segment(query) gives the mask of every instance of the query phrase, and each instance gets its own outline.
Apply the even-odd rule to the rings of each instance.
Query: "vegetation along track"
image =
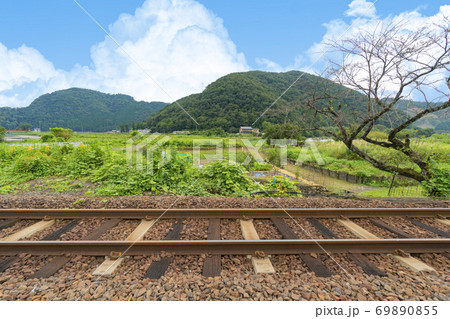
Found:
[[[18,254],[42,255],[46,257],[31,277],[48,277],[54,274],[76,255],[91,256],[105,256],[105,260],[93,273],[100,275],[111,275],[127,256],[158,256],[162,252],[165,257],[152,262],[146,273],[146,278],[157,279],[164,275],[174,255],[204,255],[203,276],[221,276],[221,255],[248,255],[256,273],[272,273],[276,271],[271,262],[271,255],[298,255],[308,268],[318,276],[325,277],[333,275],[323,260],[337,253],[344,253],[368,274],[382,276],[387,275],[367,258],[364,254],[390,254],[394,259],[415,271],[433,271],[432,267],[410,255],[425,253],[441,253],[448,259],[450,250],[450,208],[373,209],[348,208],[344,209],[177,209],[165,210],[159,209],[71,210],[49,209],[5,209],[0,211],[0,273],[19,260]]]

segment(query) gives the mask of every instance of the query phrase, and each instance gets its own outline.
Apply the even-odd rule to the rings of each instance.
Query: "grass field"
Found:
[[[313,144],[321,156],[317,160],[312,151],[315,148],[310,146],[306,152],[298,147],[289,147],[288,153],[288,157],[293,160],[301,162],[308,163],[331,170],[345,172],[350,174],[369,178],[373,176],[386,176],[384,177],[393,176],[390,173],[377,169],[370,164],[351,152],[340,142],[321,142]],[[432,158],[440,166],[444,169],[450,170],[450,134],[442,134],[445,136],[435,136],[425,139],[413,139],[411,142],[413,148],[422,158]],[[410,167],[419,171],[419,168],[410,162],[405,155],[384,148],[371,145],[362,141],[357,141],[356,145],[375,158],[386,162],[391,165],[402,167]],[[382,184],[373,181],[370,185],[382,186],[386,186],[386,183]]]
[[[142,149],[138,148],[127,154],[127,146],[130,136],[126,134],[75,133],[67,143],[38,143],[34,140],[26,140],[21,143],[0,143],[0,193],[4,194],[35,190],[72,191],[83,190],[87,196],[111,196],[149,194],[166,194],[212,196],[248,196],[255,191],[270,190],[278,190],[278,185],[256,183],[247,174],[247,170],[270,170],[272,166],[259,163],[253,159],[243,165],[226,161],[215,161],[201,167],[194,165],[192,154],[182,151],[178,151],[177,147],[186,147],[194,144],[195,139],[212,139],[204,136],[172,136],[167,145],[157,146],[158,138]],[[236,162],[244,161],[247,155],[240,149],[236,154]],[[202,156],[210,155],[208,150],[202,149]],[[221,138],[212,138],[213,142],[218,141],[225,145]],[[231,149],[225,149],[225,153],[228,158]],[[236,145],[242,143],[240,138],[236,138]],[[153,153],[148,152],[149,148],[155,149]],[[290,186],[290,182],[286,180],[284,184]],[[137,144],[143,142],[138,139]]]
[[[423,188],[419,185],[415,186],[405,186],[393,187],[390,191],[389,188],[384,188],[379,190],[375,190],[367,191],[359,193],[360,196],[371,197],[411,197],[416,198],[423,197],[427,197],[425,193]]]
[[[137,195],[146,193],[157,194],[166,193],[183,195],[222,196],[248,196],[251,192],[278,186],[274,185],[261,185],[251,180],[247,175],[247,171],[258,171],[271,170],[271,166],[255,160],[246,147],[250,144],[255,145],[260,142],[261,138],[250,136],[233,135],[226,138],[201,135],[168,135],[167,145],[160,147],[156,145],[162,137],[152,140],[150,147],[157,149],[153,154],[146,152],[147,148],[134,152],[131,159],[136,165],[136,158],[143,158],[143,167],[128,165],[130,160],[127,156],[127,146],[130,142],[130,134],[82,133],[75,133],[67,143],[49,143],[43,144],[35,140],[26,140],[21,143],[0,143],[0,194],[46,189],[58,192],[71,191],[84,191],[86,195],[99,196]],[[325,168],[365,177],[381,176],[390,177],[390,174],[377,169],[348,151],[342,143],[334,142],[316,142],[312,148],[289,147],[287,153],[288,158],[309,163],[318,164],[312,151],[315,147]],[[350,191],[358,193],[363,196],[382,197],[414,197],[425,196],[424,190],[419,184],[409,181],[397,181],[394,185],[394,189],[388,192],[389,178],[384,182],[371,182],[364,186],[347,183],[331,178],[321,180],[320,176],[313,176],[314,182],[322,184],[337,193]],[[430,157],[442,168],[450,170],[450,142],[449,133],[425,139],[415,139],[411,142],[414,148],[421,156]],[[390,162],[402,166],[408,166],[408,160],[402,156],[394,156],[391,151],[357,141],[358,146],[377,158],[389,158]],[[261,154],[268,160],[279,157],[280,150],[265,145]],[[200,163],[196,162],[193,153],[194,144],[200,151]],[[307,179],[308,172],[293,167],[293,173],[297,172]],[[147,169],[147,160],[155,165],[150,173]],[[214,150],[214,145],[224,146],[221,151]],[[25,135],[41,136],[46,133],[29,133]],[[227,163],[230,159],[238,163],[234,164]],[[194,181],[201,181],[198,186]]]

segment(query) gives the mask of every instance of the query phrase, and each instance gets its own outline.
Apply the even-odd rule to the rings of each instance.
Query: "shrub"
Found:
[[[66,174],[74,177],[86,175],[103,165],[104,161],[104,153],[99,147],[95,146],[87,146],[81,145],[80,147],[73,149],[73,151],[67,155],[66,162]]]
[[[100,183],[101,187],[96,190],[96,195],[105,196],[117,196],[136,195],[146,191],[156,191],[158,186],[151,175],[144,171],[138,171],[133,168],[126,165],[120,161],[114,161],[106,164],[99,168],[94,174],[91,179],[92,182]]]
[[[273,149],[268,149],[263,152],[265,152],[267,157],[267,161],[272,164],[279,167],[281,166],[281,152],[279,148],[271,148]]]
[[[432,178],[428,181],[422,182],[424,188],[427,196],[436,197],[441,197],[450,198],[450,171],[448,166],[440,167],[433,162],[433,166],[431,170],[432,174]]]
[[[290,191],[298,191],[298,190],[294,183],[286,177],[278,175],[275,175],[265,186],[266,190]]]
[[[264,136],[267,140],[276,139],[295,139],[301,141],[305,140],[302,135],[302,129],[297,125],[291,123],[281,124],[272,124],[268,122],[264,122],[264,131],[265,135]]]
[[[201,172],[202,181],[206,187],[207,190],[212,194],[224,196],[237,196],[248,195],[251,191],[259,190],[259,185],[252,181],[250,177],[246,173],[245,169],[240,164],[232,163],[225,161],[216,161],[204,167],[204,168]]]
[[[124,158],[118,157],[109,160],[94,173],[91,178],[91,182],[100,183],[102,187],[96,189],[96,195],[109,196],[113,196],[134,195],[149,191],[157,194],[171,192],[176,193],[180,192],[186,194],[196,188],[191,188],[194,173],[190,158],[179,156],[174,148],[162,155],[161,149],[153,151],[153,168],[151,171],[147,166],[140,170],[133,166],[128,166]]]
[[[15,155],[15,147],[9,147],[6,145],[1,145],[0,148],[0,162],[1,164],[10,162],[14,159]],[[1,169],[1,165],[0,167]]]
[[[245,169],[249,171],[268,171],[272,170],[272,165],[265,163],[258,162],[251,154],[249,154],[242,152],[237,152],[236,155],[236,162],[244,166]],[[244,164],[245,161],[247,157],[250,157],[250,160],[248,164]]]
[[[55,127],[57,128],[50,128],[50,130],[55,137],[58,138],[62,138],[66,141],[70,139],[73,134],[73,132],[71,129],[67,129],[61,128]]]
[[[0,142],[3,142],[5,139],[6,131],[7,133],[6,129],[0,126]]]
[[[42,135],[40,139],[41,142],[46,143],[47,143],[53,140],[54,139],[54,135],[50,133],[45,133],[47,134]]]
[[[272,165],[271,165],[267,163],[260,163],[255,161],[255,162],[248,166],[247,169],[247,170],[252,171],[270,171],[273,169]]]
[[[214,128],[206,130],[205,130],[201,132],[200,133],[206,136],[210,136],[227,137],[228,135],[228,133],[224,131],[225,130],[221,127],[217,127],[219,128]]]
[[[13,170],[15,174],[22,175],[30,175],[31,178],[35,178],[47,176],[51,176],[53,173],[54,162],[51,157],[38,151],[30,151],[30,154],[24,154],[20,157],[14,162]]]
[[[186,175],[189,174],[192,167],[192,161],[191,157],[187,156],[185,157],[178,154],[175,148],[171,148],[163,157],[161,149],[157,149],[154,153],[153,162],[155,179],[163,184],[170,185],[175,185],[179,182],[186,179]]]

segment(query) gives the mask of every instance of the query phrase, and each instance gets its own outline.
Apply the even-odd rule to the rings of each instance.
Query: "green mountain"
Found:
[[[450,121],[447,115],[448,111],[449,110],[445,109],[428,115],[419,120],[415,123],[415,127],[418,127],[424,129],[431,128],[440,131],[450,131]],[[402,100],[397,103],[397,108],[406,112],[409,117],[415,116],[419,112],[428,107],[428,105],[426,102],[422,102],[407,100]],[[434,103],[431,103],[432,106],[438,106]]]
[[[260,129],[264,122],[281,123],[285,121],[305,127],[309,126],[315,115],[306,105],[306,101],[311,98],[315,91],[319,92],[318,97],[325,91],[332,96],[340,96],[345,122],[350,125],[359,114],[364,115],[367,111],[367,101],[365,96],[360,93],[337,84],[324,78],[297,71],[293,71],[285,73],[275,73],[256,71],[236,73],[225,76],[212,83],[200,94],[193,94],[165,107],[151,116],[138,126],[160,132],[169,132],[177,130],[222,128],[229,132],[237,132],[240,126],[253,126]],[[411,110],[425,108],[426,104],[422,102],[400,101],[394,112],[379,119],[376,123],[389,127],[412,115]],[[444,117],[440,117],[438,113],[429,115],[415,125],[419,127],[446,127],[441,121],[449,121]],[[335,126],[321,115],[315,122],[322,126]],[[317,105],[321,108],[330,108],[329,99],[324,99]],[[198,126],[184,111],[185,110],[198,122]],[[337,108],[335,102],[332,107]],[[277,100],[276,104],[271,106]],[[290,87],[288,91],[284,93]]]
[[[129,124],[141,122],[157,111],[158,111],[168,104],[161,102],[137,102],[130,96],[119,94],[107,94],[92,90],[76,88],[72,88],[40,96],[27,107],[21,108],[16,108],[4,107],[0,108],[0,125],[8,129],[16,129],[20,124],[27,123],[31,124],[35,128],[40,128],[45,131],[52,127],[61,127],[70,128],[76,131],[94,131],[98,132],[119,129],[119,124]]]
[[[347,105],[343,108],[346,118],[349,122],[360,112],[366,112],[365,96],[357,92],[336,84],[323,78],[312,75],[306,73],[298,79],[302,72],[294,71],[283,73],[273,73],[257,71],[236,73],[225,76],[212,83],[201,93],[185,97],[155,113],[139,125],[160,132],[170,132],[175,130],[194,129],[208,129],[220,127],[229,132],[237,132],[240,126],[252,126],[261,128],[264,121],[275,123],[283,123],[286,119],[292,123],[307,126],[314,116],[314,112],[307,110],[306,101],[310,98],[317,87],[321,90],[325,90],[331,94],[337,94],[346,96],[341,102]],[[258,119],[271,105],[297,78],[298,80],[278,101],[265,115]],[[328,100],[324,100],[319,103],[321,108],[330,107]],[[322,118],[320,124],[324,126],[333,125],[328,121]],[[378,124],[389,125],[389,119],[381,119]],[[181,108],[182,106],[199,124],[198,126]]]

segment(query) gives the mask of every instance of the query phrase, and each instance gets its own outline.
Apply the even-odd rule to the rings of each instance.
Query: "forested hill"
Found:
[[[225,76],[210,84],[202,93],[191,95],[181,99],[177,102],[195,118],[199,126],[194,123],[177,104],[171,104],[154,114],[146,121],[142,123],[142,127],[146,127],[158,132],[170,132],[175,130],[194,129],[207,129],[220,127],[229,132],[237,132],[240,126],[251,126],[258,118],[302,73],[295,71],[284,73],[273,73],[257,71],[241,73],[236,73]],[[340,91],[345,91],[348,97],[343,101],[349,105],[346,112],[349,118],[355,117],[355,112],[365,110],[362,95],[322,78],[305,73],[288,92],[279,100],[277,104],[260,119],[254,126],[261,127],[264,121],[279,123],[284,121],[285,114],[284,110],[295,108],[288,114],[289,122],[302,125],[309,122],[314,113],[306,110],[305,104],[307,99],[313,94],[316,84],[333,92]],[[327,101],[323,101],[322,107],[327,107]],[[322,125],[328,125],[325,121]]]
[[[426,129],[427,128],[432,128],[439,131],[450,131],[450,121],[447,116],[448,110],[444,108],[444,110],[429,114],[425,117],[419,120],[415,124],[415,126]],[[427,103],[408,100],[402,100],[397,103],[397,108],[406,112],[410,117],[415,116],[419,112],[424,109],[428,107]],[[432,106],[436,106],[439,104],[432,103]]]
[[[200,94],[194,94],[181,99],[174,103],[167,106],[139,125],[143,128],[150,128],[154,131],[163,132],[170,132],[176,130],[221,128],[229,132],[237,132],[240,126],[253,126],[261,129],[264,122],[283,123],[286,119],[291,123],[309,128],[315,114],[306,107],[306,102],[316,91],[320,97],[325,90],[332,95],[345,96],[341,101],[344,119],[348,124],[352,124],[358,115],[364,115],[367,111],[367,101],[365,96],[357,92],[320,77],[297,71],[293,71],[285,73],[274,73],[258,71],[236,73],[225,76],[212,83]],[[425,106],[424,102],[401,101],[396,109],[389,118],[383,117],[376,123],[389,127],[412,115],[411,111],[415,108],[419,110]],[[438,114],[431,114],[417,123],[417,126],[445,129],[439,127],[448,122],[445,118],[439,118]],[[255,125],[252,125],[293,82],[299,80],[280,98],[276,104],[259,119]],[[322,126],[334,125],[322,116],[315,122]],[[330,108],[329,99],[324,99],[318,104],[320,108]],[[198,126],[181,108],[181,106],[198,122]],[[335,103],[330,106],[336,109]]]
[[[4,107],[0,108],[0,125],[8,129],[14,129],[24,123],[29,123],[34,128],[40,127],[43,130],[47,130],[52,127],[64,127],[73,129],[75,131],[94,131],[98,132],[119,129],[120,124],[129,124],[141,122],[157,111],[163,108],[167,104],[162,102],[137,102],[130,96],[119,94],[107,94],[92,90],[76,88],[72,88],[40,96],[27,107],[21,108],[16,108]]]

